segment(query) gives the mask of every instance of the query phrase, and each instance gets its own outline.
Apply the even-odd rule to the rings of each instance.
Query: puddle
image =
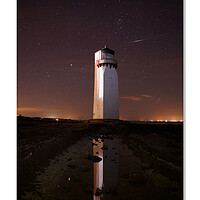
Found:
[[[43,173],[37,171],[37,176],[35,181],[36,191],[31,193],[26,193],[24,197],[26,199],[38,200],[43,199],[47,200],[56,199],[64,200],[73,199],[83,199],[91,200],[110,199],[108,200],[117,199],[132,199],[134,196],[137,199],[146,199],[150,196],[154,198],[152,186],[132,152],[127,146],[128,145],[122,143],[121,139],[113,136],[107,137],[100,136],[96,138],[85,137],[74,145],[70,147],[60,155],[56,156],[54,159],[49,161],[49,166],[45,169]]]

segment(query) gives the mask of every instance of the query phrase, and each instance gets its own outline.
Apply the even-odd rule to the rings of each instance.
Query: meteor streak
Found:
[[[155,39],[162,37],[160,36],[156,36],[158,37],[153,37],[141,39],[135,40],[130,42],[131,44],[134,43],[138,43],[144,41]]]

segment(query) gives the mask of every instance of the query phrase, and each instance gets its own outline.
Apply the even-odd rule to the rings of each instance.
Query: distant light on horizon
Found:
[[[151,122],[183,122],[183,120],[179,120],[175,119],[171,120],[165,120],[167,119],[163,120],[159,119],[160,120],[148,120]]]
[[[64,113],[59,110],[56,113],[56,108],[54,107],[18,107],[17,110],[17,116],[35,117],[44,118],[50,118],[55,120],[58,119],[62,119],[81,120],[87,120],[91,118],[88,116],[84,116],[82,113],[78,112],[68,112]],[[164,123],[171,122],[183,122],[182,116],[174,116],[167,115],[165,119],[165,116],[153,116],[153,114],[151,119],[149,116],[149,120],[147,117],[141,117],[137,119],[136,117],[132,119],[129,118],[125,116],[124,112],[120,113],[119,119],[121,120],[130,121],[138,121],[157,122],[166,122]]]

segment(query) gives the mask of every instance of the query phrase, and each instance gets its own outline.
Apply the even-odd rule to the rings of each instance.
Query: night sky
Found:
[[[115,57],[118,61],[119,95],[119,109],[120,119],[133,120],[182,120],[183,94],[183,2],[178,0],[72,0],[18,0],[18,94],[18,113],[25,116],[52,117],[58,118],[87,119],[92,118],[93,102],[94,58],[94,53],[106,45],[115,52]]]

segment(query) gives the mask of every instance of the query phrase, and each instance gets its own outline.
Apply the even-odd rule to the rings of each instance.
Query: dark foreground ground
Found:
[[[24,199],[37,200],[65,200],[77,199],[88,200],[112,199],[121,200],[157,200],[178,200],[183,199],[183,123],[159,123],[137,122],[113,121],[84,121],[56,120],[33,118],[18,117],[18,125],[17,130],[18,142],[17,146],[18,150],[18,181],[17,185],[18,195],[18,200]],[[111,189],[107,190],[105,189],[98,191],[94,189],[94,184],[100,182],[101,176],[105,185],[107,184]],[[93,156],[99,156],[104,152],[104,157],[103,161],[96,161]],[[100,163],[104,163],[104,172],[98,173],[100,168]],[[98,150],[98,145],[105,143],[104,148]]]

